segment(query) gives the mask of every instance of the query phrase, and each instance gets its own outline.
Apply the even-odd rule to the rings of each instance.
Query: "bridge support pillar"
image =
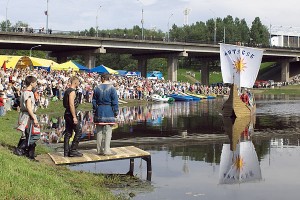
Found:
[[[206,85],[208,86],[209,84],[209,66],[207,61],[205,64],[205,66],[204,64],[201,68],[201,84]]]
[[[287,82],[289,81],[289,77],[290,65],[289,61],[283,61],[281,64],[281,81],[283,82]]]
[[[62,63],[67,62],[67,56],[63,55],[58,55],[56,57],[57,59],[57,63],[60,63],[58,64]]]
[[[87,55],[84,55],[85,66],[89,68],[90,69],[95,67],[95,55],[89,54],[85,54]]]
[[[178,57],[176,56],[169,56],[167,61],[168,69],[168,80],[173,81],[177,81],[177,77],[178,63]]]
[[[139,71],[141,72],[141,76],[144,77],[148,76],[147,75],[147,59],[143,57],[139,57],[141,58],[138,58],[138,71]]]

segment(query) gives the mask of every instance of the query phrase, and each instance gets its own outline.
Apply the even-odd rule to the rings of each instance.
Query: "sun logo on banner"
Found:
[[[244,162],[243,158],[241,156],[237,156],[237,157],[234,163],[235,168],[239,171],[242,170],[243,167],[245,163]]]
[[[233,66],[234,64],[234,68],[236,71],[236,73],[240,73],[245,70],[246,66],[246,63],[244,62],[244,58],[239,58],[235,61],[234,62]]]

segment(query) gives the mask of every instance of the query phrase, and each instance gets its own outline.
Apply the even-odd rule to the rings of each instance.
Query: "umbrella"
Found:
[[[261,171],[254,145],[250,139],[248,131],[250,126],[249,125],[249,119],[245,119],[237,118],[233,124],[230,118],[228,119],[223,119],[225,131],[228,134],[232,144],[224,144],[222,149],[220,166],[219,181],[220,184],[230,184],[247,182],[252,181],[258,181],[262,179]],[[247,136],[243,138],[243,136]]]
[[[67,70],[72,69],[73,71],[86,70],[86,71],[89,70],[87,67],[83,66],[78,63],[75,62],[71,60],[69,61],[64,63],[53,65],[51,68],[51,70]]]
[[[118,74],[118,71],[112,69],[104,66],[105,65],[101,65],[99,66],[98,66],[94,68],[93,67],[90,71],[92,72],[103,73],[115,74]]]

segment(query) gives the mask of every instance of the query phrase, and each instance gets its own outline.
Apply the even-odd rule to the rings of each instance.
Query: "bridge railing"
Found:
[[[176,42],[185,43],[210,44],[214,44],[214,42],[212,41],[196,40],[189,38],[180,39],[171,37],[168,41],[166,37],[157,37],[153,35],[145,35],[143,39],[140,35],[133,35],[135,36],[124,34],[111,33],[107,33],[99,32],[98,37],[99,38],[110,38],[123,39],[138,40],[155,41],[159,41],[167,43],[172,43]],[[66,35],[82,37],[93,37],[93,38],[97,37],[96,35],[92,35],[87,31],[74,31],[58,30],[54,30],[50,29],[49,28],[48,33],[44,28],[36,29],[25,27],[19,27],[17,28],[13,27],[9,27],[7,32],[11,32],[29,34],[41,34],[58,35],[56,36],[62,35]],[[246,43],[234,42],[230,42],[232,43],[226,43],[229,44],[240,45],[249,47],[270,48],[282,49],[293,50],[299,50],[300,48],[298,47],[292,46],[288,47],[274,46],[268,46],[260,44]],[[223,41],[221,41],[217,43],[221,43]]]

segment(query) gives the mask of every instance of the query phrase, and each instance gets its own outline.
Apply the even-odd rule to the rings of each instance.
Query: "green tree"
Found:
[[[262,24],[260,18],[258,17],[256,17],[252,24],[250,31],[250,37],[251,42],[249,42],[253,45],[260,46],[267,46],[269,42],[268,39],[268,28],[266,26]]]
[[[0,23],[0,29],[1,31],[5,31],[6,29],[6,21],[5,20],[1,22]],[[11,28],[11,23],[8,19],[7,21],[7,30],[10,30]]]
[[[240,22],[238,29],[240,32],[240,36],[242,44],[243,43],[248,43],[250,38],[250,30],[245,19],[242,19]]]
[[[94,37],[96,34],[96,30],[92,27],[91,27],[88,32],[88,36]]]
[[[28,23],[22,22],[23,21],[19,21],[15,24],[15,28],[23,27],[28,28],[29,27]]]

